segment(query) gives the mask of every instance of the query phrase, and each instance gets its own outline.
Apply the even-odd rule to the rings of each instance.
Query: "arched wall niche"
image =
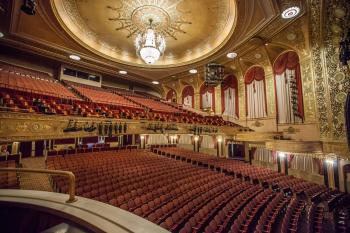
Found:
[[[245,91],[245,107],[246,111],[245,112],[248,119],[262,118],[267,116],[267,108],[266,87],[265,72],[263,67],[259,65],[254,65],[246,70],[244,77]]]
[[[200,93],[200,108],[202,109],[206,109],[210,108],[214,113],[215,111],[215,88],[212,86],[208,86],[204,83],[203,83],[200,88],[199,95]]]
[[[194,108],[194,102],[195,104],[194,95],[194,90],[193,86],[189,85],[188,85],[184,87],[182,91],[182,104],[186,106]]]
[[[227,76],[226,77],[221,85],[221,96],[222,114],[224,115],[231,116],[237,118],[239,117],[239,109],[238,88],[238,81],[236,76],[232,74],[231,74]]]
[[[287,50],[279,54],[274,61],[273,64],[274,84],[277,118],[278,123],[295,123],[304,121],[304,107],[303,102],[302,81],[300,63],[299,55],[295,51],[291,50]]]

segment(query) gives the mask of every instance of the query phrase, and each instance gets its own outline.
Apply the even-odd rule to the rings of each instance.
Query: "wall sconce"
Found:
[[[145,138],[144,134],[143,136],[142,134],[140,137],[141,140],[144,140]]]
[[[197,137],[196,135],[194,138],[195,141],[198,141],[199,139],[198,135]]]
[[[220,137],[216,140],[220,143],[222,142],[222,138]]]
[[[286,156],[284,152],[279,152],[278,155],[280,158],[285,158],[285,156]]]
[[[326,163],[332,165],[334,164],[334,159],[330,158],[329,158],[325,160]]]

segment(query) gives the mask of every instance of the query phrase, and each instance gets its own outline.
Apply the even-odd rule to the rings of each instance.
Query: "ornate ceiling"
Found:
[[[123,0],[55,0],[52,1],[54,10],[63,28],[78,42],[93,52],[120,63],[138,66],[148,66],[135,53],[134,40],[138,31],[148,25],[150,19],[166,35],[167,47],[164,56],[155,64],[159,67],[175,66],[192,63],[217,51],[231,35],[235,27],[236,17],[236,5],[235,0],[139,0],[135,1]]]
[[[278,1],[272,0],[246,0],[242,1],[232,0],[68,0],[37,0],[38,4],[36,16],[28,16],[20,11],[21,1],[11,1],[5,13],[0,15],[6,17],[7,36],[1,40],[3,44],[73,65],[78,66],[108,75],[150,84],[152,80],[164,81],[188,74],[188,70],[192,68],[202,68],[207,62],[216,61],[227,63],[226,53],[234,51],[240,55],[255,46],[249,42],[252,37],[259,36],[266,41],[289,22],[281,20]],[[167,47],[164,57],[155,65],[144,65],[140,58],[136,56],[134,45],[134,33],[150,17],[167,33]],[[69,54],[78,54],[82,59],[78,62],[73,61],[68,58]],[[129,75],[121,76],[117,74],[118,70],[127,70]]]

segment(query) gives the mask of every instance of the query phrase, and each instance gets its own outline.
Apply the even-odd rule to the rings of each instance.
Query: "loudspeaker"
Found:
[[[21,10],[27,14],[30,15],[35,15],[36,11],[36,0],[24,0],[23,3],[22,7],[21,5]]]

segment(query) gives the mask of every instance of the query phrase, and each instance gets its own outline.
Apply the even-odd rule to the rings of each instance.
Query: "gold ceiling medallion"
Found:
[[[171,0],[161,1],[162,0],[154,1],[145,0],[135,1],[123,0],[120,7],[115,7],[108,5],[107,8],[108,9],[115,12],[116,16],[108,18],[108,20],[118,22],[118,27],[114,30],[125,30],[128,32],[127,39],[135,35],[144,31],[149,24],[149,20],[152,19],[152,26],[162,33],[167,37],[170,37],[177,41],[177,33],[186,34],[186,33],[182,28],[183,25],[188,24],[192,24],[192,22],[184,20],[183,14],[177,10],[177,6],[184,0],[179,0],[175,1]]]

